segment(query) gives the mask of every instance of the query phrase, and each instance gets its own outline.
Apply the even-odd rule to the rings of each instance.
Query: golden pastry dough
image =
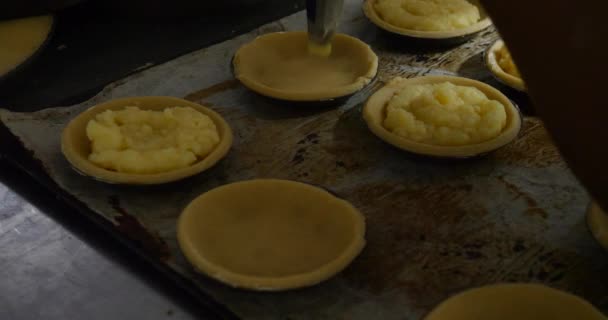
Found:
[[[0,21],[0,77],[13,70],[32,56],[38,51],[48,38],[53,26],[53,16],[40,16],[4,21]]]
[[[509,74],[521,79],[521,75],[518,69],[513,60],[510,52],[504,44],[500,49],[495,52],[497,56],[497,61],[502,70]]]
[[[521,127],[521,116],[517,108],[512,104],[510,100],[499,91],[481,82],[465,78],[445,76],[429,76],[409,79],[397,77],[392,80],[385,86],[373,94],[366,103],[363,109],[363,116],[370,130],[377,136],[387,142],[401,149],[418,154],[437,157],[458,158],[467,158],[482,155],[505,145],[515,139]],[[501,132],[492,139],[476,143],[460,145],[438,145],[419,142],[391,132],[385,126],[384,122],[386,118],[388,104],[394,96],[408,86],[444,83],[447,82],[458,86],[475,87],[489,99],[494,100],[503,105],[506,116],[506,122]],[[439,127],[438,132],[443,131]]]
[[[62,152],[74,169],[83,174],[107,183],[145,185],[166,183],[178,180],[197,174],[211,167],[227,154],[232,144],[233,139],[232,132],[229,126],[221,116],[215,112],[198,104],[182,99],[171,97],[133,97],[113,100],[97,105],[81,113],[69,123],[63,131],[61,142]],[[87,136],[87,126],[90,120],[94,119],[97,115],[107,110],[122,110],[127,106],[135,106],[143,110],[160,111],[174,106],[189,107],[203,114],[212,120],[219,135],[219,142],[214,147],[212,151],[203,158],[186,167],[158,173],[132,173],[112,171],[99,166],[88,160],[92,150],[91,142]]]
[[[423,319],[426,320],[471,320],[475,319],[504,320],[607,320],[604,316],[588,302],[574,295],[538,284],[500,284],[469,290],[448,299],[440,304]]]
[[[417,29],[409,23],[405,24],[396,22],[404,20],[393,14],[399,11],[393,10],[389,19],[385,20],[377,9],[386,10],[391,10],[388,8],[384,8],[383,4],[378,5],[379,0],[365,0],[363,4],[363,9],[365,14],[370,21],[382,29],[392,33],[408,37],[426,39],[444,40],[468,36],[476,33],[490,26],[492,22],[480,5],[479,1],[473,0],[467,1],[476,7],[479,15],[478,19],[471,11],[465,14],[473,16],[478,21],[474,23],[470,21],[464,23],[459,19],[451,19],[456,21],[443,23],[428,21],[429,17],[423,19],[422,14],[418,15],[412,14],[408,19],[427,25]],[[431,29],[437,29],[437,25],[443,25],[443,29],[448,27],[444,25],[450,25],[459,27],[452,30],[428,30]],[[402,27],[410,25],[410,28]]]
[[[314,285],[341,271],[357,256],[364,246],[365,223],[362,214],[349,203],[336,197],[324,190],[307,184],[283,180],[264,179],[240,182],[222,186],[201,195],[187,206],[178,220],[178,240],[181,248],[187,258],[197,269],[218,280],[233,286],[258,290],[283,290]]]
[[[316,101],[327,100],[347,96],[363,88],[375,77],[377,70],[378,58],[369,46],[356,38],[342,34],[335,35],[332,40],[331,53],[328,57],[309,53],[307,32],[278,32],[264,35],[241,47],[237,52],[234,58],[234,69],[236,78],[250,89],[262,95],[282,100],[297,101]]]
[[[600,244],[606,249],[608,249],[608,215],[601,209],[597,203],[593,202],[589,207],[587,213],[587,223],[593,235]]]
[[[522,78],[513,75],[507,72],[500,66],[499,61],[499,56],[502,49],[506,47],[502,40],[497,40],[493,45],[489,47],[485,55],[485,61],[488,68],[492,73],[496,79],[510,87],[523,92],[527,91],[525,84]]]

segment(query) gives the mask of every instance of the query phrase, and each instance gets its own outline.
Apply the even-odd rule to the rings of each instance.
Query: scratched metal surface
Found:
[[[583,296],[608,312],[608,259],[586,230],[584,219],[587,195],[569,171],[537,119],[528,118],[519,139],[510,145],[482,159],[458,162],[440,162],[411,157],[375,138],[367,129],[360,116],[361,104],[375,87],[396,75],[411,77],[430,73],[459,74],[494,83],[483,68],[480,53],[498,37],[494,30],[486,30],[473,40],[451,50],[426,53],[394,47],[394,40],[386,40],[362,15],[358,1],[348,1],[341,29],[371,44],[380,57],[379,80],[337,108],[325,109],[296,107],[265,100],[239,86],[230,74],[230,59],[238,47],[261,33],[304,28],[305,16],[299,13],[229,41],[187,55],[112,84],[97,96],[81,105],[54,108],[34,113],[0,112],[0,119],[44,167],[49,176],[64,190],[113,224],[117,230],[139,246],[144,253],[188,279],[190,283],[226,306],[237,315],[249,319],[417,319],[446,297],[465,288],[504,281],[539,281]],[[324,186],[350,201],[364,213],[367,219],[367,247],[349,268],[332,280],[311,288],[281,293],[259,293],[232,289],[194,272],[178,249],[175,230],[176,219],[185,205],[202,192],[230,182],[261,177],[292,179]],[[164,186],[143,188],[111,186],[93,181],[74,172],[62,157],[59,146],[60,129],[75,115],[91,105],[114,98],[134,95],[169,95],[183,97],[210,106],[224,116],[235,131],[235,144],[228,157],[212,169],[194,178]]]

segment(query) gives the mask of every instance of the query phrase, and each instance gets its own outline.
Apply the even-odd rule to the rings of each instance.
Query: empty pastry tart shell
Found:
[[[328,59],[345,60],[356,67],[352,79],[349,83],[329,84],[320,88],[313,81],[323,81],[328,78],[321,73],[317,79],[305,79],[297,89],[291,88],[285,88],[269,83],[265,77],[265,68],[280,69],[282,60],[287,61],[307,55],[308,36],[307,32],[276,32],[260,36],[239,48],[233,59],[233,71],[236,78],[247,88],[263,96],[279,100],[298,102],[312,102],[327,101],[345,98],[359,91],[369,84],[377,74],[378,58],[369,45],[354,37],[343,34],[336,34],[332,40],[332,53]],[[298,74],[285,73],[284,77],[298,78]],[[272,56],[281,58],[273,59],[269,57]]]
[[[181,249],[188,261],[199,271],[229,286],[262,291],[278,291],[312,286],[333,276],[348,266],[365,246],[365,223],[363,215],[351,204],[318,187],[294,181],[271,179],[258,179],[229,184],[210,190],[192,201],[183,211],[178,222],[178,241]]]
[[[468,290],[449,298],[441,303],[424,318],[424,320],[458,320],[481,319],[504,320],[566,320],[575,319],[596,320],[607,319],[593,305],[578,296],[542,285],[529,283],[512,283],[508,284],[497,284]]]
[[[0,21],[0,41],[4,50],[8,50],[20,52],[19,55],[5,57],[6,60],[0,62],[0,80],[7,78],[21,69],[25,67],[39,55],[51,39],[55,25],[55,17],[51,15],[45,15],[4,21]],[[0,53],[0,60],[2,56]]]

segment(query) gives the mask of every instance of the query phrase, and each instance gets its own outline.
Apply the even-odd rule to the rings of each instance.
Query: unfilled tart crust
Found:
[[[309,54],[308,49],[308,37],[306,32],[278,32],[264,35],[241,47],[237,52],[233,60],[235,77],[250,89],[262,95],[282,100],[297,101],[321,101],[348,96],[365,87],[375,76],[377,72],[378,60],[377,56],[367,44],[353,37],[342,34],[336,34],[332,41],[332,53],[328,58]]]
[[[34,55],[41,48],[48,38],[52,30],[54,19],[52,16],[38,16],[4,21],[0,21],[0,77],[15,69]]]
[[[479,3],[479,1],[473,0],[469,2],[480,8],[481,19],[477,23],[465,28],[447,31],[424,31],[408,29],[393,25],[385,21],[379,16],[374,7],[376,0],[365,0],[363,4],[363,11],[367,18],[373,23],[380,28],[391,33],[408,37],[425,39],[444,40],[472,35],[492,25],[492,22]]]
[[[217,113],[210,109],[189,101],[172,97],[132,97],[113,100],[94,106],[81,113],[68,124],[62,133],[61,144],[63,154],[76,171],[100,181],[109,183],[143,185],[158,184],[176,181],[199,173],[211,167],[227,154],[232,144],[233,138],[232,131],[224,119]],[[91,144],[86,134],[86,126],[96,115],[106,110],[121,110],[128,106],[136,106],[143,110],[154,110],[158,111],[167,108],[179,106],[184,107],[190,107],[210,117],[216,126],[220,137],[220,141],[211,153],[204,158],[187,167],[166,172],[153,174],[140,174],[117,172],[100,167],[88,160],[88,156],[91,152]]]
[[[522,119],[519,111],[507,97],[498,90],[484,83],[471,79],[447,76],[428,76],[408,79],[398,77],[391,80],[388,84],[377,91],[369,98],[363,109],[363,116],[370,130],[381,139],[403,150],[417,154],[436,157],[455,158],[467,158],[485,154],[507,144],[516,138],[521,128]],[[507,122],[502,132],[496,137],[490,140],[479,143],[459,146],[442,146],[417,142],[397,135],[389,131],[384,127],[383,122],[386,116],[386,105],[396,92],[409,85],[439,83],[447,81],[456,85],[476,87],[490,99],[496,100],[504,105],[507,116]]]
[[[452,297],[443,302],[427,315],[423,320],[470,320],[474,319],[503,320],[593,320],[607,319],[588,302],[571,294],[538,284],[498,284],[469,290]]]
[[[307,184],[285,180],[262,179],[234,183],[217,188],[203,194],[190,203],[184,210],[178,221],[178,240],[182,251],[195,268],[213,278],[232,286],[257,290],[282,290],[313,285],[331,277],[342,270],[357,256],[364,246],[365,225],[363,216],[354,206],[322,189]]]
[[[504,71],[499,64],[497,59],[496,54],[505,44],[502,40],[497,40],[487,51],[485,57],[485,61],[488,68],[492,73],[497,80],[519,91],[526,92],[527,90],[524,81],[520,78],[512,75]]]
[[[608,250],[608,215],[601,209],[597,203],[592,202],[588,209],[587,214],[587,223],[590,230],[593,235],[596,239],[604,248]]]

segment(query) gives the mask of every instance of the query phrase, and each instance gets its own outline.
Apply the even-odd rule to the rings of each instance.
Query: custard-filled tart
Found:
[[[363,109],[363,116],[370,130],[381,139],[403,150],[420,155],[448,158],[468,158],[485,154],[507,144],[517,137],[521,127],[522,119],[518,109],[504,94],[488,85],[471,79],[446,76],[427,76],[409,79],[396,78],[370,96]]]
[[[68,161],[77,172],[106,183],[143,185],[167,183],[185,178],[199,173],[213,166],[227,154],[232,144],[233,138],[232,131],[227,123],[218,113],[204,106],[182,99],[171,97],[131,97],[108,101],[89,108],[71,120],[63,131],[61,141],[62,152]],[[195,121],[189,118],[201,118]]]
[[[592,202],[589,207],[587,211],[587,223],[590,230],[592,234],[599,243],[606,249],[608,249],[608,215],[601,209],[597,203]]]
[[[526,92],[527,90],[524,82],[503,40],[497,40],[494,44],[489,47],[485,55],[485,59],[486,65],[496,79],[510,87],[519,91]]]
[[[363,10],[368,19],[378,27],[388,32],[408,38],[453,42],[459,39],[463,41],[493,24],[477,0],[378,0],[365,0],[363,4]]]

